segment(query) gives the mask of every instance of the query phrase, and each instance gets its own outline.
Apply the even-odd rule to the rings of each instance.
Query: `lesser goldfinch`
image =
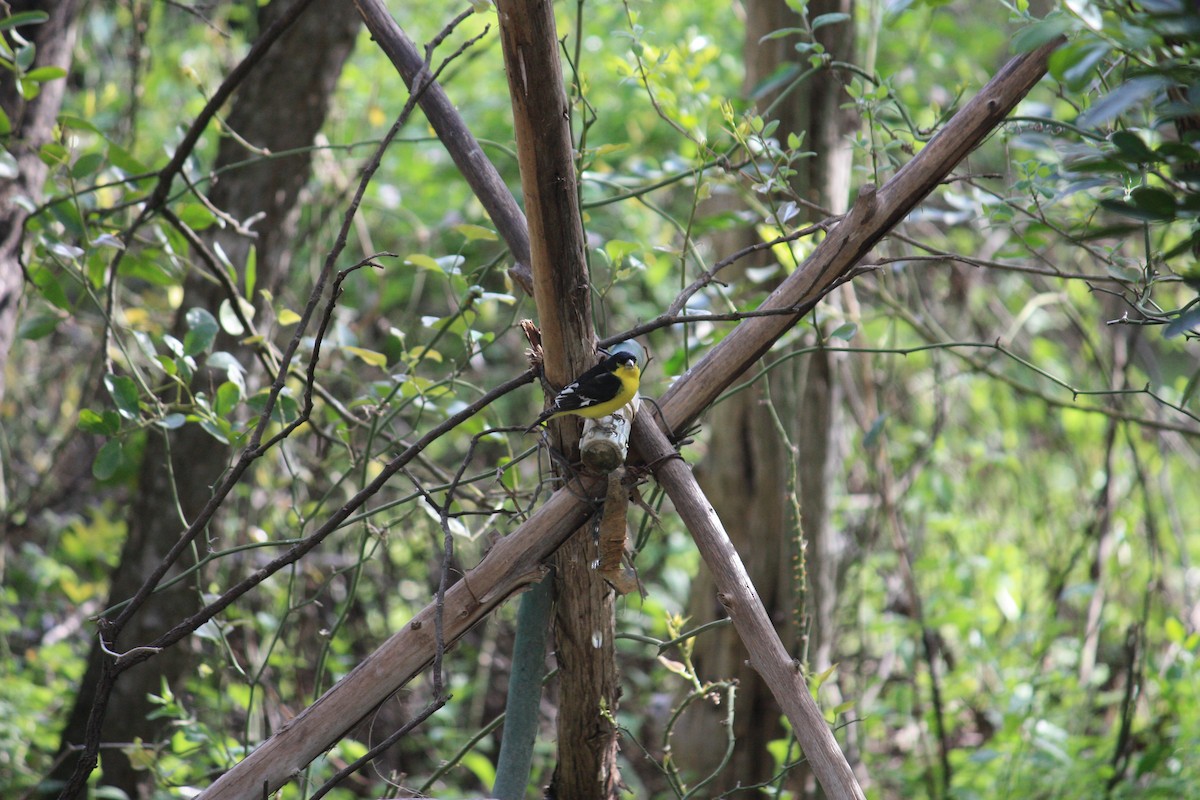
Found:
[[[557,393],[552,403],[527,430],[532,430],[542,423],[554,417],[566,414],[574,414],[588,418],[598,418],[610,415],[630,402],[639,390],[640,372],[637,357],[629,352],[621,351],[607,356],[596,366],[588,370]]]

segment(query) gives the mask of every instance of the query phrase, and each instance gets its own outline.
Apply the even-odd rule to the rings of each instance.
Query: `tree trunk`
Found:
[[[228,124],[243,140],[275,152],[309,147],[326,118],[328,102],[361,23],[353,5],[332,0],[318,0],[277,43],[241,86],[228,118]],[[110,605],[132,596],[155,565],[161,561],[187,524],[175,509],[176,499],[186,519],[192,519],[210,497],[210,488],[228,464],[229,452],[197,425],[189,425],[167,435],[148,438],[121,559],[112,576]],[[261,212],[253,240],[226,227],[204,232],[209,246],[218,241],[234,265],[244,265],[252,243],[257,249],[258,286],[274,288],[290,271],[296,215],[296,201],[311,172],[311,154],[302,152],[283,158],[265,159],[222,175],[208,199],[239,222]],[[164,681],[179,693],[194,656],[186,641],[122,675],[116,684],[103,729],[104,742],[157,741],[165,731],[165,721],[146,720],[154,708],[148,695],[158,694]],[[124,629],[120,642],[122,650],[150,641],[201,606],[195,585],[181,585],[155,595]],[[82,741],[104,653],[95,645],[61,743],[64,749]],[[134,769],[125,754],[110,748],[103,756],[103,783],[121,788],[131,797],[148,796],[154,774]],[[203,307],[215,313],[225,295],[199,266],[188,273],[177,328],[188,308]],[[238,140],[225,136],[220,144],[216,168],[245,160],[250,155]],[[296,0],[275,0],[259,12],[260,31],[282,15]],[[224,347],[252,371],[250,350],[228,341]],[[55,776],[66,778],[75,763],[68,757]]]
[[[722,520],[730,520],[729,532],[762,599],[791,652],[816,672],[829,667],[833,644],[833,623],[844,544],[828,520],[828,487],[835,446],[837,394],[828,353],[819,352],[772,369],[769,377],[717,406],[710,415],[710,450],[698,477]],[[804,147],[817,155],[800,163],[791,187],[806,199],[838,213],[846,208],[850,181],[851,151],[845,136],[854,126],[853,114],[838,107],[847,99],[837,73],[823,69],[812,76],[776,107],[780,140],[792,133],[804,135]],[[719,780],[705,788],[716,793],[769,778],[778,769],[767,749],[768,742],[783,736],[779,709],[758,674],[747,665],[747,654],[731,627],[700,637],[694,654],[702,680],[738,678],[734,731],[737,741],[731,762]],[[746,93],[796,57],[789,38],[761,41],[770,31],[797,26],[798,20],[782,0],[752,0],[746,4]],[[726,710],[699,704],[686,714],[674,746],[679,761],[700,777],[716,768],[724,754],[725,742],[719,726]],[[724,615],[707,569],[693,582],[691,617],[698,625]],[[835,60],[851,61],[854,38],[852,23],[844,22],[821,27],[817,37]],[[730,253],[758,241],[753,229],[732,231],[714,245],[717,252]],[[834,12],[853,14],[853,0],[822,0],[808,4],[808,19]],[[774,419],[765,404],[774,406]]]
[[[547,0],[500,0],[498,6],[532,254],[533,287],[545,351],[545,377],[559,388],[596,362],[590,286],[586,263],[570,124],[570,110],[564,86],[552,3]],[[579,530],[556,554],[554,645],[559,667],[558,729],[558,760],[548,793],[554,797],[586,800],[616,797],[619,783],[616,728],[606,710],[615,714],[619,694],[614,643],[613,591],[591,567],[596,555],[589,528]],[[571,461],[577,461],[579,424],[571,418],[550,425],[557,433],[555,445]]]
[[[23,99],[12,74],[5,70],[0,79],[0,104],[12,127],[11,135],[5,141],[5,147],[16,163],[16,177],[0,177],[0,398],[5,391],[5,369],[15,333],[17,316],[24,280],[21,258],[23,227],[28,216],[24,206],[15,202],[17,198],[26,197],[33,206],[40,202],[48,168],[39,156],[39,149],[51,140],[67,84],[66,77],[41,83],[38,95],[30,100]],[[31,68],[59,67],[69,71],[76,33],[79,0],[11,0],[7,4],[13,14],[41,10],[50,16],[46,23],[17,27],[17,32],[36,47],[35,58]]]

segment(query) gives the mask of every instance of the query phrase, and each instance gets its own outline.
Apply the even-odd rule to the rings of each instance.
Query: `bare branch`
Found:
[[[836,799],[865,797],[821,712],[812,697],[799,664],[790,657],[779,636],[719,518],[697,484],[692,472],[664,435],[648,418],[640,417],[641,422],[635,422],[633,436],[640,453],[652,465],[656,478],[663,487],[692,535],[717,584],[719,600],[729,613],[741,639],[750,655],[751,665],[761,674],[792,725],[794,732],[826,795]]]
[[[525,217],[512,194],[464,122],[448,96],[438,83],[432,81],[421,94],[420,106],[441,141],[487,212],[512,253],[516,263],[510,273],[532,296],[531,262],[529,232]],[[354,0],[357,7],[373,37],[388,56],[407,85],[412,87],[423,62],[415,46],[391,16],[382,0]]]

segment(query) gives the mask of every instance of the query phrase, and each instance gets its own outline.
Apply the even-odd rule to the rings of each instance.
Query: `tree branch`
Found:
[[[892,226],[912,210],[1004,117],[1044,73],[1050,53],[1062,43],[1058,40],[1012,60],[926,147],[879,191],[864,187],[855,206],[806,261],[761,305],[760,310],[804,307],[850,270]],[[255,800],[279,787],[339,738],[352,725],[427,666],[435,650],[431,628],[435,611],[432,603],[322,697],[200,795],[201,800]],[[585,480],[558,491],[530,519],[497,543],[480,564],[446,592],[446,643],[451,643],[518,589],[540,578],[543,562],[595,509],[587,498],[603,496],[603,481]],[[670,430],[681,431],[800,318],[795,314],[747,319],[671,387],[660,401]],[[754,653],[754,666],[780,682],[783,704],[826,792],[835,797],[861,797],[823,719],[799,695],[809,696],[806,685],[787,657],[770,646],[771,653]],[[703,506],[687,512],[703,530],[701,548],[715,573],[729,579],[720,592],[733,604],[734,620],[756,641],[770,639],[753,607],[737,584],[744,571],[726,562],[735,554],[721,536],[720,522]],[[643,422],[634,428],[635,444],[648,462],[661,451],[664,440]],[[671,450],[668,458],[655,464],[655,470],[678,487],[687,485],[686,469]],[[689,500],[681,489],[681,503]]]
[[[876,243],[926,197],[1005,117],[1045,73],[1048,57],[1064,41],[1058,38],[1035,51],[1012,59],[981,89],[919,153],[878,190],[869,184],[862,187],[852,208],[805,261],[762,304],[759,309],[805,308],[870,252]],[[666,392],[659,402],[670,430],[684,430],[728,386],[729,376],[738,375],[760,358],[802,315],[767,316],[743,322]]]
[[[811,695],[800,664],[788,654],[738,554],[710,503],[697,484],[690,467],[675,450],[660,429],[643,416],[633,429],[633,438],[641,454],[652,466],[656,478],[670,497],[675,508],[692,535],[716,582],[719,600],[729,613],[738,634],[750,655],[751,666],[760,673],[791,723],[794,733],[826,795],[836,799],[865,797],[820,710]]]
[[[481,203],[517,262],[509,272],[532,297],[533,292],[531,272],[530,236],[525,217],[511,192],[466,125],[441,85],[434,82],[424,88],[419,104],[440,140]],[[410,89],[424,62],[416,47],[388,12],[383,0],[353,0],[372,35]]]

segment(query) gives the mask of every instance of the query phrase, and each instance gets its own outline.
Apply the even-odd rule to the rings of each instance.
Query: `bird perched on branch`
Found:
[[[630,402],[638,392],[640,376],[637,356],[630,352],[620,351],[608,355],[596,366],[588,370],[558,392],[552,403],[526,431],[530,431],[549,419],[566,414],[573,414],[587,418],[599,418],[610,415]]]

